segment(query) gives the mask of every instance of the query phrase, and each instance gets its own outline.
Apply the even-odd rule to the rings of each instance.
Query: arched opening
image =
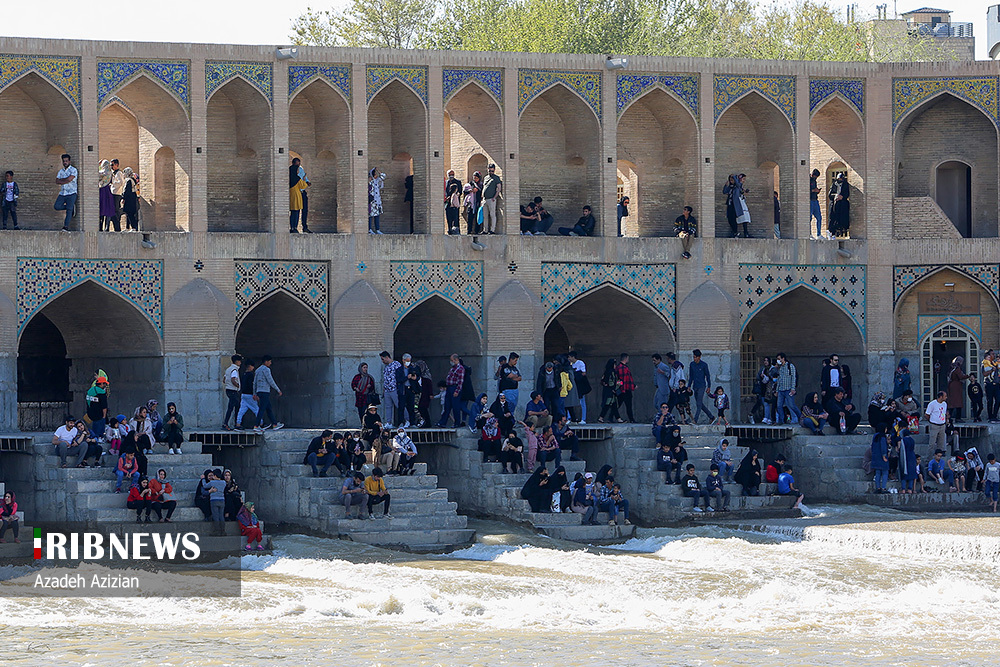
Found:
[[[744,329],[744,338],[748,329],[751,333],[753,345],[741,345],[741,353],[752,351],[756,359],[750,360],[741,357],[741,368],[758,367],[762,356],[774,357],[783,352],[796,367],[798,378],[797,403],[801,403],[809,392],[820,390],[820,379],[823,359],[835,354],[839,356],[840,365],[849,367],[852,379],[851,396],[854,405],[861,413],[868,403],[867,366],[864,342],[858,328],[849,316],[829,299],[806,287],[796,287],[770,302],[751,318]]]
[[[65,152],[71,154],[78,167],[81,162],[79,117],[76,109],[67,97],[42,77],[32,71],[11,84],[0,92],[0,117],[5,131],[0,146],[0,161],[3,171],[13,170],[21,192],[17,209],[20,225],[28,228],[54,230],[63,227],[65,212],[54,211],[53,207],[59,188],[54,184],[55,175],[61,167],[60,155]]]
[[[208,172],[207,177],[208,230],[212,232],[269,232],[271,179],[273,168],[271,157],[271,111],[268,102],[256,88],[239,78],[234,78],[213,93],[207,107]]]
[[[290,154],[300,158],[311,185],[307,191],[309,229],[314,232],[336,233],[339,228],[350,228],[350,197],[340,198],[341,187],[344,194],[350,190],[350,111],[343,97],[324,81],[316,80],[296,94],[289,106],[289,134]]]
[[[497,164],[497,174],[502,177],[503,167],[503,124],[501,111],[495,99],[476,83],[470,82],[449,100],[445,108],[445,169],[455,169],[458,177],[462,177],[460,170],[464,167],[466,171],[466,182],[471,181],[472,173],[478,170],[486,177],[486,166],[490,163]]]
[[[617,163],[616,186],[617,203],[624,197],[629,197],[629,216],[621,218],[621,235],[626,236],[640,236],[640,226],[639,212],[642,208],[639,193],[639,176],[636,169],[636,165],[628,161],[619,159]]]
[[[964,237],[968,238],[973,236],[972,224],[973,220],[973,180],[972,167],[964,162],[952,160],[944,162],[937,167],[935,177],[936,182],[935,193],[935,200],[942,210]]]
[[[752,221],[748,229],[752,236],[771,238],[773,225],[773,190],[792,193],[794,173],[792,131],[788,118],[772,103],[755,92],[751,92],[729,107],[717,121],[715,131],[716,159],[716,172],[719,196],[716,201],[716,236],[727,237],[732,233],[726,218],[725,198],[721,194],[721,188],[730,174],[747,173],[744,187],[749,190],[746,198]],[[778,187],[769,187],[773,178],[761,173],[758,167],[766,163],[776,165],[780,174]],[[784,214],[787,219],[795,219],[794,207],[789,201]],[[788,236],[794,235],[790,225]]]
[[[697,164],[697,126],[690,112],[671,95],[659,88],[655,88],[641,97],[624,112],[618,122],[617,147],[619,170],[626,184],[635,186],[631,194],[626,186],[626,193],[636,211],[630,209],[629,224],[623,218],[622,225],[627,229],[626,236],[667,236],[673,233],[673,219],[680,215],[684,206],[696,204],[698,183]],[[642,182],[635,183],[632,177],[637,171],[643,174]],[[631,166],[632,175],[622,168],[623,164]]]
[[[189,227],[190,128],[187,113],[180,103],[161,86],[145,76],[140,76],[116,93],[116,100],[100,111],[98,151],[100,159],[118,159],[122,170],[129,166],[139,177],[140,228],[149,231],[186,231]]]
[[[534,98],[522,112],[519,122],[519,140],[522,152],[520,163],[520,197],[526,201],[538,196],[543,197],[545,209],[554,217],[555,227],[564,223],[569,226],[579,217],[582,206],[589,204],[599,210],[601,174],[599,146],[600,126],[591,108],[577,95],[560,83]]]
[[[380,229],[386,233],[410,233],[411,207],[414,233],[428,233],[427,206],[427,161],[426,112],[422,102],[405,84],[395,79],[382,89],[368,104],[368,138],[369,166],[387,174],[382,196],[383,212],[380,222]],[[406,201],[407,187],[404,179],[411,174],[413,178],[413,202]],[[395,161],[405,155],[406,165],[397,165]]]
[[[925,219],[894,220],[894,226],[920,227],[922,238],[947,238],[955,233],[949,226],[954,226],[962,236],[981,238],[998,236],[998,204],[997,128],[982,111],[965,101],[947,93],[933,98],[909,114],[897,127],[895,141],[897,168],[897,198],[932,198],[941,209],[941,213],[924,213]],[[976,172],[974,180],[957,164],[962,163]],[[949,160],[939,166],[941,159]],[[942,202],[950,207],[945,211]]]
[[[485,178],[487,172],[488,160],[486,156],[480,153],[477,153],[470,156],[466,164],[466,182],[468,183],[472,182],[473,176],[477,171]]]
[[[130,416],[135,408],[153,398],[163,401],[163,364],[160,337],[150,321],[131,304],[110,290],[91,281],[86,281],[51,300],[25,324],[18,342],[18,389],[19,419],[42,429],[58,426],[67,410],[80,417],[85,409],[84,398],[97,369],[104,369],[111,381],[109,407],[114,414],[123,413]]]
[[[333,423],[333,385],[327,333],[323,325],[307,307],[284,291],[277,291],[258,304],[241,319],[236,332],[236,351],[260,365],[263,355],[272,356],[272,376],[286,397],[279,397],[272,391],[271,402],[278,420],[295,427],[312,427]]]
[[[411,354],[414,361],[421,359],[427,362],[432,374],[434,383],[444,380],[450,367],[450,354],[458,354],[473,371],[474,386],[475,392],[488,391],[482,380],[488,370],[483,367],[481,335],[474,322],[455,305],[441,297],[433,295],[410,310],[395,326],[393,337],[394,358],[399,359],[406,353]],[[380,372],[379,368],[372,372]]]
[[[823,218],[823,231],[827,230],[829,222],[829,193],[832,186],[832,173],[846,172],[851,190],[851,208],[850,235],[856,238],[865,238],[865,204],[864,200],[866,168],[865,134],[863,124],[858,114],[838,97],[833,97],[817,110],[810,120],[810,163],[826,177],[826,187],[818,194]],[[815,233],[815,222],[811,231]]]
[[[947,372],[954,357],[960,354],[966,358],[965,372],[976,371],[978,360],[973,364],[969,355],[975,347],[978,356],[979,347],[993,347],[992,341],[1000,340],[1000,311],[993,295],[978,282],[962,272],[946,268],[925,276],[906,291],[897,303],[895,309],[895,349],[898,356],[911,359],[912,389],[925,404],[937,389],[946,387]],[[938,331],[947,326],[952,328],[944,331]],[[919,370],[915,362],[921,360]],[[935,371],[934,363],[940,364]]]
[[[586,364],[594,391],[588,395],[588,421],[596,421],[601,409],[600,377],[608,358],[618,358],[622,352],[630,355],[630,367],[638,385],[633,398],[636,420],[641,423],[652,417],[654,392],[649,380],[650,356],[654,353],[664,354],[675,349],[675,338],[669,325],[652,306],[632,295],[610,285],[606,285],[582,295],[556,314],[546,326],[544,336],[544,362],[573,348]],[[609,322],[627,323],[627,326],[608,326]]]

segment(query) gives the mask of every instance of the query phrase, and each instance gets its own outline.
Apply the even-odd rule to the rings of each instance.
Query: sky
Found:
[[[257,0],[173,0],[169,2],[137,0],[119,4],[115,14],[95,10],[94,4],[71,0],[46,0],[45,13],[54,19],[40,20],[37,7],[31,2],[9,1],[0,15],[0,35],[45,38],[96,39],[106,38],[115,40],[193,43],[288,44],[292,19],[306,10],[306,5]],[[926,6],[953,10],[952,21],[974,22],[977,59],[986,59],[986,8],[1000,0],[929,0],[925,3],[909,0],[899,0],[897,6],[899,13]],[[858,16],[874,14],[874,5],[885,2],[893,12],[893,0],[829,0],[839,8],[854,3],[858,8]],[[343,6],[347,0],[328,0],[330,5]],[[317,0],[316,9],[329,7],[323,0]]]

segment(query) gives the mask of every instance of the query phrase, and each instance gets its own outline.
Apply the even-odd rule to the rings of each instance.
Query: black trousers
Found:
[[[390,494],[387,493],[382,496],[370,495],[367,503],[369,514],[372,514],[373,505],[384,503],[383,514],[388,514],[390,506]]]
[[[629,422],[635,422],[632,405],[633,393],[629,391],[625,391],[618,398],[619,409],[623,405],[625,406],[628,419]]]
[[[987,408],[988,418],[991,420],[996,420],[1000,406],[1000,384],[995,384],[987,383],[985,386],[985,391],[987,399]]]
[[[149,518],[151,510],[156,512],[158,519],[162,519],[162,514],[161,510],[162,506],[161,502],[152,501],[148,499],[139,500],[127,501],[126,505],[128,509],[136,509],[138,519],[141,515],[143,510],[145,511],[146,518]]]

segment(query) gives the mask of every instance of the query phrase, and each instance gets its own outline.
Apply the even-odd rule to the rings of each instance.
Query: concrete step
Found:
[[[301,452],[295,453],[287,452],[282,454],[283,459],[282,461],[284,474],[290,476],[311,477],[311,467],[307,464],[301,464],[303,455]],[[413,476],[427,475],[427,463],[415,463],[413,467],[414,472]],[[366,476],[370,476],[375,466],[370,464],[365,464],[360,471]],[[331,467],[327,472],[328,477],[332,477],[341,478],[340,474],[335,467]],[[387,473],[387,479],[395,476]]]
[[[458,507],[456,502],[432,501],[404,502],[396,503],[394,497],[391,507],[393,515],[403,518],[414,516],[423,516],[445,514],[456,514]],[[331,504],[326,506],[323,511],[329,519],[344,519],[344,506],[340,504]],[[352,506],[352,517],[357,511],[357,506]],[[376,512],[380,513],[382,509],[376,508]]]
[[[868,504],[882,507],[890,507],[902,509],[912,509],[916,511],[965,511],[981,509],[988,512],[992,505],[987,505],[983,494],[979,492],[957,492],[959,493],[876,494],[872,493],[865,495],[865,499]]]
[[[125,507],[125,495],[120,495],[122,505],[118,508],[99,508],[84,510],[79,520],[91,520],[103,523],[135,523],[135,511]],[[178,506],[173,515],[172,519],[178,522],[201,522],[205,524],[210,523],[203,521],[204,516],[199,508],[187,506]],[[154,519],[156,515],[154,511],[151,515]]]
[[[376,506],[373,519],[339,519],[334,522],[340,534],[356,532],[381,531],[387,532],[425,530],[463,529],[467,527],[467,516],[445,513],[440,515],[418,516],[409,516],[397,515],[393,507],[390,520],[383,518],[380,509]]]
[[[610,544],[623,542],[635,536],[636,525],[609,525],[605,523],[597,525],[550,525],[538,528],[541,533],[556,539],[592,544]]]
[[[582,518],[582,514],[572,512],[554,513],[542,513],[526,512],[521,515],[524,520],[530,522],[534,527],[564,525],[581,525]]]
[[[67,491],[79,494],[96,493],[112,493],[116,484],[116,478],[109,474],[106,479],[90,480],[73,480],[67,481]],[[171,485],[174,490],[175,499],[182,497],[192,498],[199,482],[199,479],[186,478],[177,480],[171,479]],[[124,488],[126,482],[122,482]]]
[[[403,476],[397,475],[386,475],[383,479],[387,489],[394,488],[437,488],[438,478],[434,475],[428,475],[416,474]],[[320,477],[314,478],[310,476],[299,480],[298,483],[301,488],[323,489],[336,489],[338,493],[345,479],[336,474],[325,478]]]
[[[788,496],[735,496],[731,496],[730,512],[750,511],[768,508],[777,508],[790,509],[794,504],[795,498]],[[680,498],[680,507],[686,511],[692,511],[694,498]],[[710,507],[716,508],[717,499],[712,498]],[[699,499],[698,507],[704,507],[703,502]]]
[[[56,467],[50,468],[49,479],[60,479],[71,481],[77,481],[115,479],[114,469],[109,465],[93,468],[67,468],[63,469]],[[171,480],[193,479],[197,480],[208,466],[194,465],[165,465],[160,467],[166,469]],[[157,469],[151,463],[147,471],[152,475]]]
[[[417,552],[425,552],[446,551],[466,546],[473,540],[475,533],[473,529],[458,529],[417,531],[406,530],[385,532],[379,531],[359,531],[348,533],[344,536],[353,541],[361,542],[374,545],[398,548],[402,550]]]

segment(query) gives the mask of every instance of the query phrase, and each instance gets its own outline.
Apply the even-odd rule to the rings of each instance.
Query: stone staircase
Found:
[[[655,504],[662,513],[693,513],[694,499],[685,497],[680,486],[665,483],[667,473],[656,469],[656,447],[651,435],[622,437],[621,445],[625,458],[638,461],[637,481],[642,494],[653,494]],[[729,441],[734,469],[732,474],[748,451],[748,447],[740,446],[736,437],[723,435],[723,428],[718,426],[717,433],[703,432],[713,427],[699,427],[696,433],[689,427],[681,426],[688,460],[684,465],[694,464],[695,473],[704,486],[704,479],[709,473],[713,453],[720,439],[725,436]],[[742,496],[741,487],[735,483],[726,483],[725,488],[731,492],[730,515],[756,518],[798,516],[800,511],[792,508],[795,499],[776,495],[776,485],[761,484],[761,496]],[[711,507],[715,507],[717,501],[713,498]],[[762,467],[766,467],[766,461],[762,461]]]
[[[893,201],[893,236],[897,239],[959,239],[963,236],[934,200],[928,196],[921,197],[895,197]]]
[[[317,531],[349,540],[414,552],[444,552],[464,547],[473,542],[475,531],[467,527],[467,516],[457,514],[457,503],[448,501],[448,489],[438,487],[438,476],[427,474],[427,463],[415,463],[413,475],[405,476],[387,475],[384,479],[391,500],[390,519],[381,518],[382,506],[375,506],[373,519],[347,519],[338,495],[343,481],[334,467],[329,470],[330,477],[312,477],[310,467],[301,463],[310,439],[320,434],[319,430],[294,430],[266,431],[264,447],[272,455],[278,457],[282,474],[298,484],[298,521]],[[374,466],[367,464],[362,472],[368,476]],[[368,514],[365,506],[361,515]]]
[[[594,544],[608,544],[622,542],[634,536],[636,525],[624,525],[624,518],[620,513],[614,526],[609,524],[610,518],[606,512],[597,513],[597,525],[583,525],[581,513],[535,513],[530,511],[529,503],[520,496],[520,491],[530,475],[526,473],[503,473],[501,463],[484,462],[482,453],[473,449],[465,449],[460,453],[467,458],[470,478],[482,480],[482,493],[489,515],[528,524],[540,533],[557,539]],[[569,461],[569,452],[564,450],[562,464],[566,468],[567,477],[571,483],[576,474],[586,472],[587,464],[583,461]],[[547,466],[551,473],[557,466],[551,461]],[[596,475],[597,469],[589,470]]]

